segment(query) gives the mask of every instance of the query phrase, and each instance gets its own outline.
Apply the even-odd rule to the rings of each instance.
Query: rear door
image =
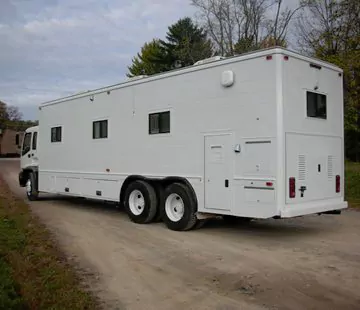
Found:
[[[285,136],[286,180],[286,203],[303,203],[328,199],[343,196],[343,86],[343,82],[341,70],[331,65],[313,59],[309,59],[289,53],[289,58],[281,59],[283,66],[283,116]],[[336,192],[336,176],[340,176],[341,192]],[[293,183],[295,187],[295,197],[291,198]]]

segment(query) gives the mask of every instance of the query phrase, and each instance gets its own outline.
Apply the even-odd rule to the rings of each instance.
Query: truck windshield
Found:
[[[31,133],[26,133],[23,141],[22,155],[24,155],[30,151],[31,137]]]

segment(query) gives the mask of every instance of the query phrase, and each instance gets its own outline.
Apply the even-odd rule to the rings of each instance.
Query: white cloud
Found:
[[[187,1],[179,0],[124,0],[120,1],[114,0],[59,0],[1,0],[0,21],[0,40],[2,44],[0,50],[0,99],[10,104],[17,105],[29,111],[28,107],[37,105],[44,101],[56,98],[76,92],[116,83],[124,79],[127,67],[131,62],[131,58],[137,53],[145,41],[149,41],[154,37],[164,37],[168,26],[178,19],[187,15],[193,16],[193,9]]]

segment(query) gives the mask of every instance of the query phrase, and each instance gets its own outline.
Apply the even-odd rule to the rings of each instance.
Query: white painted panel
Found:
[[[192,182],[192,178],[202,179],[204,175],[204,134],[211,132],[232,132],[240,144],[245,137],[276,137],[275,60],[268,61],[262,56],[242,61],[227,63],[212,67],[147,82],[144,78],[132,86],[110,90],[109,94],[105,92],[94,94],[92,102],[90,95],[71,99],[57,104],[44,106],[39,113],[40,147],[39,145],[40,171],[64,171],[81,176],[91,173],[94,178],[99,178],[109,170],[112,175],[121,174],[123,179],[128,175],[169,176],[179,176],[187,178]],[[149,135],[148,120],[149,112],[171,111],[171,130],[170,134]],[[92,139],[92,121],[108,118],[108,139]],[[221,84],[221,73],[227,70],[233,71],[236,78],[233,86],[224,88]],[[62,141],[58,143],[50,143],[50,130],[51,126],[62,126]],[[199,204],[198,211],[206,211],[204,207],[204,184],[200,183],[194,186]],[[241,168],[248,166],[246,160],[240,153],[232,167],[232,172],[242,176]],[[106,186],[111,192],[107,196],[118,199],[121,183]],[[80,193],[93,195],[95,188],[86,182],[82,183]],[[40,182],[40,190],[49,190],[46,182]],[[228,146],[232,155],[234,143]]]
[[[243,168],[243,172],[244,176],[262,176],[260,177],[269,176],[273,176],[275,172],[276,163],[274,153],[275,155],[275,147],[273,139],[249,139],[245,141],[244,156],[244,161],[246,164]]]
[[[287,203],[297,203],[330,198],[341,197],[343,193],[336,193],[336,189],[335,176],[340,174],[342,185],[344,181],[342,169],[342,139],[339,137],[333,137],[310,135],[291,134],[289,132],[286,136],[286,174],[287,184],[290,177],[296,177],[296,198],[289,198],[289,189],[287,185],[286,198]],[[301,198],[300,186],[307,186]]]
[[[275,190],[264,189],[252,188],[245,188],[245,201],[248,202],[267,203],[274,203],[275,199]]]

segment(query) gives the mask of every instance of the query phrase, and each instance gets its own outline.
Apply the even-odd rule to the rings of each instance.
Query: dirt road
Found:
[[[138,225],[130,222],[124,212],[112,206],[76,199],[63,199],[47,197],[30,205],[32,209],[56,236],[65,252],[70,257],[84,270],[90,274],[84,278],[106,303],[106,309],[250,309],[360,309],[360,212],[348,210],[339,216],[311,216],[288,220],[271,220],[255,221],[244,226],[231,227],[220,221],[212,221],[199,230],[188,232],[175,232],[167,230],[162,224]],[[13,191],[25,198],[24,190],[17,186],[18,161],[0,161],[0,169]]]

